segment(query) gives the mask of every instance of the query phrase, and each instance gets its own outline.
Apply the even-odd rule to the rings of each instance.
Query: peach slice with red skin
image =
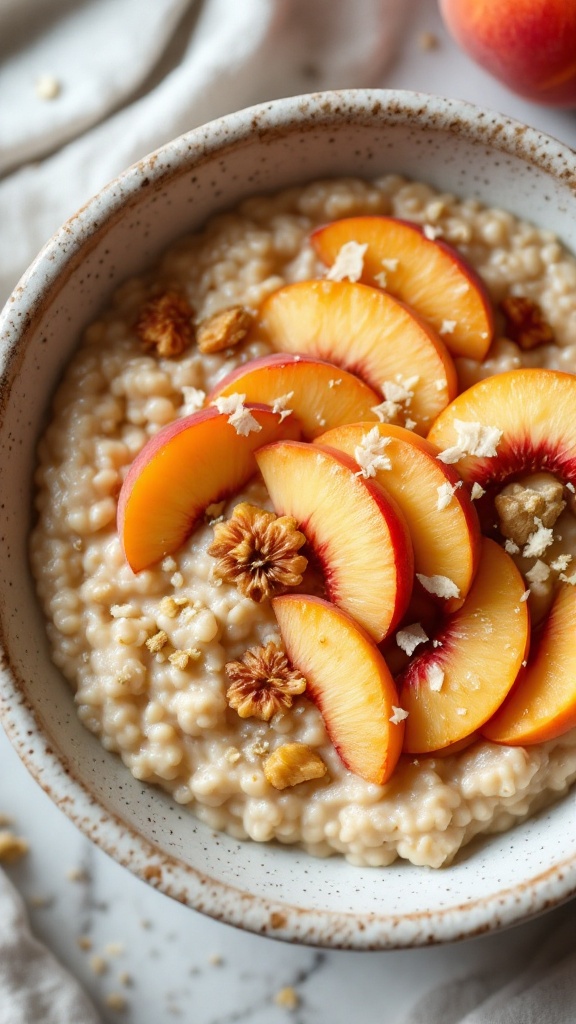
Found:
[[[165,556],[178,550],[193,530],[207,506],[235,493],[257,470],[254,454],[255,449],[280,437],[299,437],[300,427],[294,416],[281,423],[279,416],[266,406],[252,404],[245,407],[259,423],[261,429],[242,436],[228,421],[229,415],[211,407],[170,423],[148,441],[132,463],[121,489],[117,514],[118,529],[127,561],[135,573],[151,566]]]
[[[403,304],[379,289],[347,281],[302,281],[283,287],[266,298],[261,306],[258,333],[276,350],[310,356],[329,361],[359,376],[380,394],[385,383],[397,384],[415,377],[413,398],[402,412],[415,423],[418,431],[423,434],[438,414],[457,393],[457,381],[455,367],[446,347],[434,330]]]
[[[378,642],[396,625],[407,607],[413,583],[413,550],[407,526],[394,501],[376,484],[358,477],[356,463],[343,453],[301,442],[280,441],[261,448],[255,455],[276,513],[294,517],[312,549],[322,570],[328,599],[346,611]]]
[[[403,428],[387,424],[356,423],[342,426],[329,431],[319,437],[317,443],[343,451],[354,459],[356,450],[371,431],[388,440],[382,453],[389,459],[390,469],[376,469],[374,478],[396,501],[407,523],[414,549],[415,572],[428,577],[437,575],[449,578],[459,590],[459,597],[440,602],[448,612],[461,605],[469,590],[477,568],[480,549],[480,528],[475,508],[456,470],[437,461],[438,450],[426,440]],[[439,507],[442,487],[446,493],[446,507]]]
[[[557,475],[562,481],[576,484],[576,376],[554,370],[525,368],[506,372],[483,379],[459,395],[439,416],[429,433],[428,440],[442,451],[455,446],[458,436],[457,421],[497,428],[502,431],[495,456],[464,455],[455,465],[462,477],[470,484],[476,482],[485,489],[500,483],[509,477],[532,472],[543,471]]]
[[[555,739],[576,725],[576,647],[574,640],[576,633],[576,588],[568,583],[561,583],[548,615],[539,631],[526,668],[522,670],[511,692],[493,717],[483,726],[482,733],[485,738],[497,743],[512,745],[533,744]]]
[[[374,216],[362,216],[335,221],[314,231],[310,240],[324,264],[333,265],[343,245],[352,242],[367,246],[364,256],[362,281],[373,286],[383,282],[387,291],[413,308],[440,333],[449,351],[454,355],[480,360],[485,357],[494,335],[493,314],[485,285],[457,251],[441,240],[428,238],[420,226],[402,219]],[[452,330],[446,332],[446,325],[454,323]]]
[[[272,604],[289,659],[307,680],[306,695],[318,706],[329,736],[345,767],[370,783],[382,785],[390,778],[400,755],[404,730],[403,720],[395,721],[395,709],[399,703],[394,681],[378,648],[356,622],[342,610],[319,598],[303,595],[290,594],[274,598]]]
[[[377,420],[376,414],[371,410],[381,402],[381,397],[358,377],[330,363],[310,357],[274,353],[251,361],[237,368],[219,382],[207,399],[208,404],[216,398],[238,392],[245,394],[248,401],[262,402],[273,406],[277,400],[292,393],[286,400],[286,409],[292,409],[299,420],[306,438],[311,440],[326,429],[358,420]]]
[[[484,537],[478,571],[467,599],[458,611],[447,618],[434,639],[437,646],[429,645],[414,657],[406,669],[397,679],[402,707],[407,711],[404,751],[413,754],[440,750],[459,741],[479,729],[499,708],[514,684],[528,651],[530,624],[523,579],[510,556],[494,542]]]

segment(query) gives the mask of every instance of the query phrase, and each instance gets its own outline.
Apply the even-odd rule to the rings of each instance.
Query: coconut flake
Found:
[[[574,586],[576,583],[576,573],[572,574],[571,576],[567,576],[565,573],[561,572],[559,576],[560,580]]]
[[[179,411],[180,416],[188,416],[202,408],[206,398],[206,392],[191,386],[183,386],[181,389],[184,401]]]
[[[569,554],[563,554],[558,556],[555,560],[550,563],[550,568],[556,571],[561,572],[565,571],[568,565],[572,560],[573,555]]]
[[[448,507],[456,490],[463,486],[463,481],[459,481],[453,485],[448,482],[446,482],[437,487],[438,498],[437,501],[437,510],[440,511]]]
[[[500,428],[493,426],[487,426],[477,422],[468,422],[455,419],[454,424],[457,436],[455,445],[439,453],[437,458],[446,464],[456,463],[462,458],[469,455],[485,458],[495,457],[497,453],[497,448],[503,432]]]
[[[476,500],[482,497],[486,493],[484,488],[475,481],[471,490],[471,500]]]
[[[445,676],[444,671],[438,663],[433,662],[427,666],[425,676],[430,689],[435,692],[439,692],[442,688]]]
[[[429,577],[422,574],[416,573],[417,578],[427,592],[445,599],[456,598],[460,597],[460,591],[457,585],[448,577],[441,575],[433,575]]]
[[[328,271],[326,276],[328,280],[339,281],[346,279],[352,282],[356,282],[362,277],[364,262],[364,256],[368,246],[367,244],[361,244],[354,241],[348,241],[341,247],[333,264]]]
[[[387,285],[387,274],[383,271],[382,271],[374,275],[374,279],[381,288],[385,289]]]
[[[518,544],[510,539],[506,539],[504,544],[504,548],[507,553],[512,554],[517,554],[520,550]]]
[[[522,551],[523,556],[527,558],[539,558],[554,541],[554,536],[552,528],[546,528],[538,517],[534,517],[534,523],[537,529],[528,536],[528,540]]]
[[[292,391],[274,399],[272,406],[272,412],[280,416],[280,423],[282,423],[288,416],[292,414],[293,410],[287,407],[288,402],[293,398],[294,391]]]
[[[434,226],[430,224],[424,224],[422,230],[424,235],[428,239],[433,241],[438,237],[442,236],[442,229]]]
[[[457,320],[443,320],[440,329],[440,334],[452,334],[457,326]]]
[[[417,426],[417,422],[416,421],[411,419],[412,418],[407,418],[404,425],[406,429],[412,431]]]
[[[405,710],[403,708],[392,705],[393,715],[389,719],[390,722],[394,724],[398,724],[407,718],[409,713]]]
[[[460,716],[466,716],[468,712],[467,713],[467,709],[463,707],[460,707],[456,709],[456,713]]]
[[[429,639],[422,626],[418,623],[414,623],[397,632],[396,635],[396,644],[410,657],[418,645],[425,642]]]
[[[262,427],[249,410],[245,408],[244,403],[247,395],[235,393],[229,396],[223,396],[216,399],[214,404],[220,413],[224,414],[228,414],[228,423],[235,428],[237,434],[241,436],[246,436],[251,432],[256,432],[261,431]]]
[[[538,583],[545,582],[548,578],[550,574],[550,566],[539,558],[530,570],[526,572],[526,579],[531,583]]]
[[[530,595],[530,588],[528,588],[522,595],[520,598],[520,603],[523,603],[527,601]]]
[[[390,470],[392,466],[390,458],[385,452],[392,438],[381,436],[377,427],[373,427],[368,433],[364,434],[359,445],[354,448],[354,458],[360,467],[360,472],[356,475],[361,475],[365,478],[375,477],[378,470]]]

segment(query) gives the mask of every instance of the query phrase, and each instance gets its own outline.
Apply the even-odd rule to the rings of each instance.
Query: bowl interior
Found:
[[[576,887],[576,841],[571,804],[565,800],[512,831],[469,847],[453,866],[436,873],[404,864],[380,870],[354,868],[339,859],[317,860],[294,849],[245,844],[211,831],[161,792],[140,783],[78,723],[70,689],[50,662],[42,619],[28,569],[27,546],[35,449],[54,387],[80,333],[118,283],[150,264],[169,242],[250,194],[273,191],[314,178],[350,175],[369,177],[395,172],[503,208],[554,231],[576,252],[576,159],[556,143],[504,119],[461,104],[408,94],[364,92],[327,94],[269,104],[191,132],[129,170],[76,215],[45,248],[12,297],[0,323],[2,342],[0,469],[2,480],[0,625],[6,656],[3,709],[5,726],[22,757],[46,790],[78,824],[116,858],[178,899],[231,923],[280,937],[333,946],[386,948],[452,939],[519,920],[569,896]]]

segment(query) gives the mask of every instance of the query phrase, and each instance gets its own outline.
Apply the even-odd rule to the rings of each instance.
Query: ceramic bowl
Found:
[[[491,837],[464,850],[454,865],[436,872],[401,863],[381,870],[352,867],[340,858],[316,859],[294,849],[240,842],[208,829],[158,789],[140,783],[77,721],[71,691],[50,660],[42,620],[28,566],[27,551],[35,448],[53,389],[84,325],[90,321],[118,283],[149,265],[169,242],[246,196],[333,174],[369,176],[395,171],[508,210],[556,232],[576,252],[576,155],[555,141],[510,120],[459,102],[401,92],[347,91],[281,100],[231,115],[181,137],[126,171],[73,216],[47,244],[13,293],[0,322],[0,442],[1,516],[0,629],[5,654],[2,674],[4,726],[25,764],[50,796],[84,832],[121,863],[170,896],[216,918],[250,930],[294,941],[341,948],[394,948],[452,940],[512,924],[566,899],[576,891],[576,838],[573,795],[506,834]]]

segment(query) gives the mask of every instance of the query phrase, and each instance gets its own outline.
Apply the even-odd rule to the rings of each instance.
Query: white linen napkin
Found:
[[[0,871],[0,1024],[99,1024],[100,1019],[88,998],[77,983],[44,946],[33,937],[30,931],[23,902],[4,874]]]

